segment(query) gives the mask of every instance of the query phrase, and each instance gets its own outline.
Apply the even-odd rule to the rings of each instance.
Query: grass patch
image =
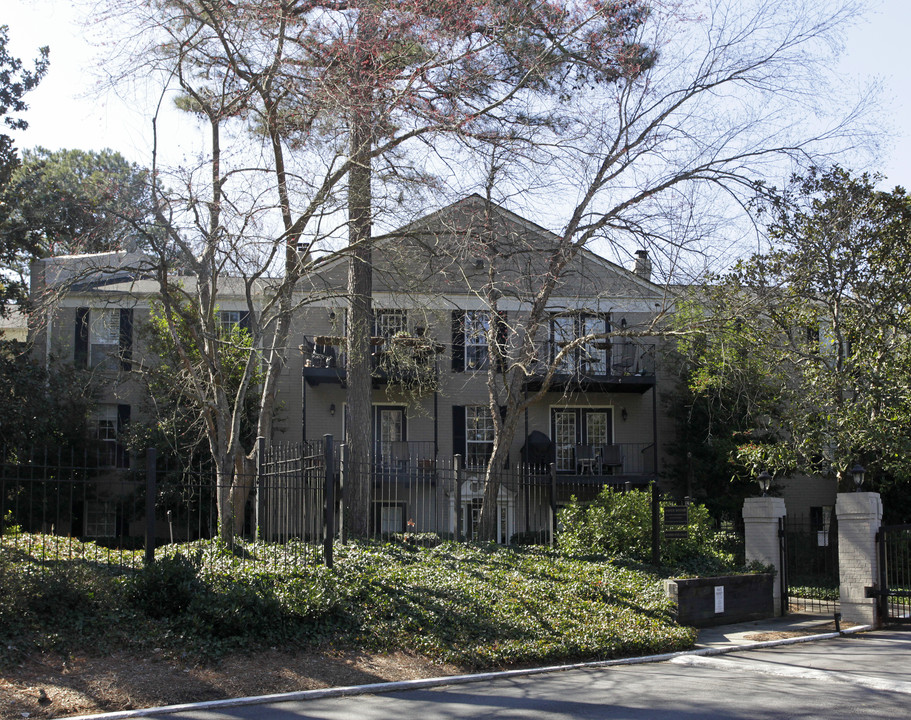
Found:
[[[588,559],[535,548],[511,549],[443,543],[434,548],[354,543],[337,547],[335,567],[325,568],[314,549],[302,546],[289,564],[286,546],[250,544],[240,557],[210,541],[159,550],[150,569],[133,569],[133,559],[124,557],[120,565],[94,561],[95,551],[86,548],[75,561],[36,559],[7,548],[0,550],[0,641],[12,660],[34,650],[103,653],[116,647],[157,648],[210,661],[229,651],[325,645],[378,650],[413,649],[433,659],[481,669],[517,664],[611,658],[678,650],[692,646],[696,631],[675,624],[657,574],[597,559]]]

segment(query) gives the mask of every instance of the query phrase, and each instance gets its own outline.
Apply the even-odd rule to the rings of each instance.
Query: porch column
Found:
[[[882,502],[879,494],[871,492],[838,493],[836,503],[836,513],[838,521],[838,536],[840,595],[840,611],[844,621],[877,626],[879,622],[876,610],[876,598],[865,598],[865,587],[879,586],[879,574],[876,538],[882,519]]]
[[[779,616],[782,612],[781,591],[782,563],[779,533],[779,520],[786,515],[785,501],[781,498],[771,497],[755,497],[745,499],[742,513],[745,526],[745,558],[747,562],[755,561],[775,567],[776,578],[773,584],[773,604],[775,615]]]

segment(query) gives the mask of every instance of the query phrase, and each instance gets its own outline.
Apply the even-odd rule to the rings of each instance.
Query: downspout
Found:
[[[652,418],[653,440],[652,446],[654,479],[652,480],[651,495],[652,527],[652,562],[654,566],[660,564],[660,491],[658,485],[657,471],[658,465],[657,436],[657,382],[652,389]]]
[[[524,410],[525,440],[524,438],[525,455],[525,459],[523,471],[523,478],[526,490],[525,497],[525,531],[528,532],[530,527],[530,477],[528,457],[529,413],[527,404],[528,394],[527,382],[526,381],[524,392],[526,406]]]
[[[301,346],[302,353],[301,354],[302,361],[301,376],[301,405],[301,433],[302,451],[306,444],[306,380],[304,374],[304,369],[303,346]]]

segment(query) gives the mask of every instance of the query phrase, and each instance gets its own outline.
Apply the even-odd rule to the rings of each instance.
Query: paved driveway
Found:
[[[444,720],[484,718],[549,720],[603,718],[702,720],[717,718],[791,718],[836,720],[842,718],[911,718],[911,633],[879,632],[821,641],[712,656],[685,655],[660,663],[582,669],[521,677],[504,678],[438,688],[191,711],[154,717],[194,720],[373,720],[397,718]]]

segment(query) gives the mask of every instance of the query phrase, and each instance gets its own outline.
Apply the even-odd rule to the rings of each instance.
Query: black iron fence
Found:
[[[880,619],[887,624],[911,624],[911,524],[890,526],[882,526],[877,535],[878,557],[880,577],[878,590]]]
[[[783,577],[783,597],[787,603],[786,611],[831,614],[838,611],[839,584],[838,532],[836,514],[832,511],[810,516],[787,516],[782,521]]]
[[[321,552],[330,564],[332,541],[345,538],[346,499],[359,487],[358,497],[366,498],[366,524],[370,538],[418,542],[435,537],[460,541],[477,540],[487,480],[482,469],[463,466],[462,458],[439,459],[415,444],[381,444],[368,462],[358,462],[328,437],[324,441],[259,448],[255,472],[234,475],[228,487],[220,488],[211,462],[179,462],[149,449],[143,458],[133,458],[131,470],[111,467],[99,461],[99,455],[56,452],[5,453],[0,468],[0,549],[43,563],[78,558],[135,568],[153,559],[155,547],[220,537],[240,562],[269,558],[270,562],[294,563],[315,558]],[[553,544],[560,510],[572,499],[592,500],[606,484],[621,490],[648,486],[648,476],[561,475],[551,466],[514,466],[497,475],[493,510],[496,541],[502,544]]]

